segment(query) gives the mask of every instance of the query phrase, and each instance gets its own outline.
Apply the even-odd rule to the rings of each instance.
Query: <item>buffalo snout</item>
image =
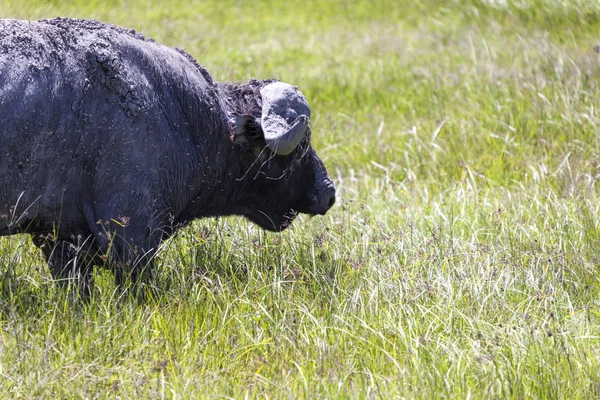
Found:
[[[313,214],[325,215],[328,210],[332,207],[335,202],[335,188],[333,183],[328,178],[325,183],[318,189],[316,194],[312,198],[312,203],[310,207],[310,212]]]

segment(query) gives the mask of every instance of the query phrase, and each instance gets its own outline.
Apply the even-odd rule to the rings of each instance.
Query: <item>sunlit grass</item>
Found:
[[[295,397],[312,398],[357,397],[592,398],[600,396],[599,219],[598,215],[600,66],[599,5],[594,1],[336,1],[264,2],[156,2],[148,1],[2,2],[2,16],[31,19],[58,16],[94,18],[133,28],[168,45],[182,47],[195,56],[219,81],[274,77],[299,85],[313,109],[313,141],[337,186],[337,205],[323,218],[300,217],[291,230],[276,236],[235,218],[199,221],[166,242],[159,257],[153,291],[142,301],[115,289],[109,271],[96,271],[94,292],[88,304],[75,300],[54,285],[40,255],[25,236],[0,240],[0,392],[14,398],[102,398]]]

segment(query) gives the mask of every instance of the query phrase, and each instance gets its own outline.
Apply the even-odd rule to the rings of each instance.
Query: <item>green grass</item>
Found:
[[[263,398],[600,398],[600,192],[600,53],[600,3],[591,0],[421,1],[170,1],[3,1],[0,7],[1,16],[28,19],[62,16],[94,18],[130,27],[169,45],[187,49],[219,80],[275,77],[298,85],[313,105],[313,142],[338,187],[338,204],[323,218],[299,218],[292,229],[278,236],[234,218],[199,221],[165,244],[158,260],[155,297],[145,301],[120,297],[106,271],[97,271],[95,291],[89,304],[81,304],[56,288],[39,254],[25,236],[0,239],[0,392],[11,398],[196,398],[200,397]]]

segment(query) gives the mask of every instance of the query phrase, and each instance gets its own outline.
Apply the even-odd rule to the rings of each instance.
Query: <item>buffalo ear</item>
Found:
[[[241,115],[236,115],[231,118],[232,130],[232,135],[231,140],[235,143],[241,144],[251,142],[258,140],[264,141],[264,135],[261,127],[260,120],[249,114],[243,114]]]

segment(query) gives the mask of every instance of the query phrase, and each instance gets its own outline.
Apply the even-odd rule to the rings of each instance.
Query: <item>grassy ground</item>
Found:
[[[301,218],[284,235],[270,234],[236,218],[200,221],[166,244],[158,263],[158,297],[145,302],[118,298],[108,273],[99,270],[94,295],[89,305],[73,302],[53,284],[41,258],[26,236],[0,240],[0,391],[15,398],[196,398],[200,397],[339,398],[405,397],[410,398],[600,398],[600,198],[597,182],[600,177],[600,5],[597,1],[509,0],[252,1],[69,1],[2,1],[0,16],[30,19],[58,16],[91,17],[134,28],[163,43],[187,49],[219,80],[276,77],[300,86],[313,108],[313,142],[339,188],[337,206],[324,218]]]

